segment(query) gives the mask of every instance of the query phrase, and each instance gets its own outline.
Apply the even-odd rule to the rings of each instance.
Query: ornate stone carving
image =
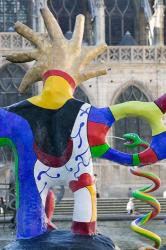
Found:
[[[108,49],[108,53],[105,53],[106,57],[109,57],[104,60],[110,63],[115,63],[119,62],[124,63],[143,63],[141,62],[148,63],[165,63],[166,61],[166,48],[165,46],[161,47],[145,46],[147,47],[141,46],[134,46],[130,47],[126,46],[119,46],[113,47],[115,46],[109,46]]]
[[[115,63],[119,62],[128,63],[140,63],[144,62],[149,63],[159,63],[157,62],[165,63],[166,61],[166,46],[159,47],[147,46],[109,46],[107,51],[100,56],[95,62],[106,62]],[[1,52],[5,52],[6,54],[6,50],[15,50],[19,49],[21,53],[21,49],[23,50],[32,48],[33,46],[30,42],[16,33],[14,32],[1,32],[0,35],[0,48]]]
[[[122,48],[121,51],[121,57],[123,61],[131,61],[131,48]]]
[[[26,49],[26,48],[28,49],[34,47],[30,42],[16,33],[14,32],[1,32],[0,35],[0,46],[1,50],[6,49],[24,49],[22,48]]]

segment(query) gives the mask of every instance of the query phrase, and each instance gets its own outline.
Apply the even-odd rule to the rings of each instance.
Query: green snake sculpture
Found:
[[[160,180],[158,176],[153,173],[145,171],[143,171],[140,169],[136,167],[132,167],[131,169],[130,167],[130,172],[134,175],[147,178],[148,179],[152,181],[153,183],[147,186],[141,188],[132,192],[132,196],[136,199],[138,199],[147,203],[154,209],[148,213],[144,215],[142,215],[131,223],[131,226],[132,230],[141,235],[146,237],[151,240],[154,241],[154,247],[150,247],[148,246],[144,248],[146,250],[157,249],[160,247],[161,243],[161,238],[156,234],[148,230],[141,227],[142,226],[150,220],[157,216],[160,212],[160,203],[153,197],[147,194],[156,190],[160,187]],[[128,141],[123,144],[127,147],[130,148],[134,148],[138,146],[143,146],[141,147],[148,148],[150,144],[140,138],[137,134],[133,133],[127,133],[129,134],[124,134],[123,137]]]

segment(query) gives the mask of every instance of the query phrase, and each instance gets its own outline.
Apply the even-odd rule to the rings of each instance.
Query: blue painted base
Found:
[[[115,246],[111,239],[107,237],[100,234],[98,234],[94,236],[87,236],[75,235],[70,232],[71,231],[59,230],[55,230],[35,238],[26,240],[17,240],[11,243],[2,249],[3,250],[47,250],[80,250],[115,250]]]

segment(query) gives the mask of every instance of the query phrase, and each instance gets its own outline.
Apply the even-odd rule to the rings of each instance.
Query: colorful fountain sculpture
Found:
[[[1,145],[9,144],[13,149],[15,154],[15,161],[17,212],[17,242],[8,249],[24,249],[25,245],[31,247],[29,239],[31,238],[37,249],[37,241],[42,242],[42,237],[48,237],[56,227],[51,221],[54,200],[51,188],[58,184],[68,185],[74,195],[74,207],[71,238],[70,243],[77,239],[78,249],[114,249],[113,243],[107,239],[100,238],[96,232],[96,194],[93,173],[93,167],[92,158],[97,157],[117,162],[124,165],[133,166],[143,166],[166,158],[166,128],[163,123],[162,118],[166,110],[166,95],[153,102],[130,102],[103,108],[97,108],[73,98],[73,92],[80,83],[86,80],[106,73],[105,65],[96,65],[93,61],[106,50],[106,45],[101,45],[94,47],[82,47],[84,24],[84,19],[82,15],[77,16],[72,40],[65,39],[57,22],[51,13],[47,8],[43,8],[41,12],[48,32],[47,38],[35,32],[18,21],[15,26],[16,31],[35,45],[36,49],[23,53],[17,53],[6,56],[7,60],[17,63],[29,62],[35,60],[36,62],[23,79],[18,91],[23,92],[34,83],[42,79],[44,86],[41,94],[4,108],[0,109],[1,124],[0,129]],[[152,141],[149,147],[139,154],[126,154],[111,148],[106,139],[107,134],[113,123],[128,116],[139,116],[145,118],[150,124],[152,131]],[[60,237],[59,233],[57,239],[58,249],[71,249],[67,246],[61,248]],[[95,240],[99,242],[93,246]],[[48,247],[43,249],[52,249]]]
[[[151,172],[143,171],[141,168],[137,167],[132,167],[131,166],[130,171],[132,174],[137,176],[146,178],[152,182],[152,183],[138,189],[132,192],[133,199],[134,198],[143,201],[150,205],[152,207],[152,211],[150,211],[144,215],[142,214],[136,219],[131,223],[131,229],[137,233],[153,241],[154,243],[154,247],[147,246],[147,247],[140,248],[140,250],[146,250],[159,249],[161,245],[161,238],[156,234],[142,227],[144,225],[152,219],[156,217],[160,212],[160,204],[157,199],[150,195],[148,193],[153,192],[159,188],[161,184],[160,180],[158,176]],[[141,139],[138,135],[133,133],[130,133],[123,136],[127,141],[125,144],[126,147],[133,148],[138,146],[142,146],[145,149],[149,147],[149,144],[145,141]]]

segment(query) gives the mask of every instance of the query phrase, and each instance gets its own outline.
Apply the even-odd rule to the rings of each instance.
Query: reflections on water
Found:
[[[103,234],[111,238],[115,244],[117,244],[121,249],[122,250],[134,250],[138,249],[138,247],[148,244],[148,240],[145,239],[145,238],[138,235],[130,230],[130,221],[100,221],[99,220],[97,229],[99,233]],[[166,224],[164,224],[164,221],[160,220],[156,220],[149,223],[150,224],[146,226],[147,229],[152,231],[158,234],[162,239],[162,244],[166,244]],[[0,227],[0,250],[4,246],[10,241],[14,240],[15,238],[15,233],[14,231],[9,229],[9,224],[6,224],[4,228]],[[69,229],[72,223],[68,222],[57,222],[57,226],[61,229]],[[153,244],[150,242],[149,240],[149,244]]]

